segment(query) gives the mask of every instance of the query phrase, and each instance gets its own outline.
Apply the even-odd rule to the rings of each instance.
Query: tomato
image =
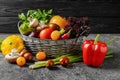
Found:
[[[23,55],[23,56],[26,60],[27,61],[31,61],[33,58],[32,54],[28,52]]]
[[[53,30],[54,29],[48,28],[46,28],[42,30],[39,35],[40,39],[50,39],[51,37],[50,36]]]
[[[23,49],[20,53],[21,57],[22,56],[29,51],[25,50],[27,49]]]
[[[61,58],[59,62],[61,63],[59,64],[65,67],[69,65],[67,64],[71,63],[69,62],[69,58],[68,57],[64,57],[62,58]]]
[[[54,30],[51,34],[51,39],[54,40],[58,40],[60,37],[60,31],[56,30]]]
[[[51,23],[47,25],[49,26],[48,27],[52,28],[54,30],[60,30],[60,28],[57,24]]]
[[[25,65],[26,63],[26,59],[23,57],[18,57],[16,61],[17,65],[19,65],[21,67]]]
[[[51,68],[54,67],[54,61],[50,59],[48,60],[47,60],[45,65],[47,68]]]
[[[37,52],[36,57],[37,60],[42,61],[40,60],[45,60],[47,56],[48,55],[44,52],[42,51],[38,51],[40,52]]]
[[[53,23],[59,25],[60,28],[64,28],[67,24],[67,20],[64,18],[58,15],[56,15],[51,18],[49,23]]]

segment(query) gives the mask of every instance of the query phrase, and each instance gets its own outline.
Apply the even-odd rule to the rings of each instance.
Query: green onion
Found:
[[[70,63],[74,63],[78,62],[83,61],[83,58],[81,54],[78,55],[66,54],[64,55],[63,55],[54,59],[51,60],[53,60],[55,65],[58,65],[59,64],[59,60],[63,57],[65,56],[69,58],[70,62]],[[45,67],[45,65],[46,61],[38,61],[28,67],[31,69],[35,69]],[[110,50],[109,50],[106,55],[105,59],[113,57],[112,51]]]

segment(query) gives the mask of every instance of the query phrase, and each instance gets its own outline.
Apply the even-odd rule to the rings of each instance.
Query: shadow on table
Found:
[[[108,69],[120,69],[120,56],[119,58],[120,55],[114,54],[116,55],[112,55],[115,56],[113,58],[105,59],[104,63],[101,68]]]

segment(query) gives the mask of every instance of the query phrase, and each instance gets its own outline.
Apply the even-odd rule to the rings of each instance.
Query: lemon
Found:
[[[5,38],[2,43],[1,46],[1,50],[3,55],[9,54],[10,53],[13,48],[14,50],[14,48],[18,50],[19,53],[24,47],[24,43],[21,37],[15,34],[16,35],[11,35]]]

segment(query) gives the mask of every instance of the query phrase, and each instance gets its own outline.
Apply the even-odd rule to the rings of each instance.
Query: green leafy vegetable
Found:
[[[18,13],[18,18],[23,21],[27,21],[27,16],[23,13],[19,14]]]
[[[27,34],[35,30],[35,28],[32,28],[28,26],[29,24],[29,22],[25,22],[21,24],[19,28],[19,31],[23,34]]]
[[[38,9],[36,10],[29,10],[28,9],[27,14],[21,13],[22,14],[18,14],[18,18],[22,21],[22,25],[21,23],[19,29],[22,34],[27,34],[33,31],[35,29],[33,28],[28,27],[31,25],[29,25],[31,21],[31,20],[36,19],[38,20],[38,22],[44,21],[46,25],[47,23],[48,25],[48,23],[52,16],[52,9],[48,10],[49,11],[43,10]]]
[[[2,41],[5,39],[0,38],[0,50],[1,52],[1,47]]]
[[[38,10],[28,10],[26,16],[24,13],[18,14],[18,18],[23,21],[26,21],[27,23],[28,19],[27,21],[28,17],[35,19],[34,18],[38,19],[38,21],[45,21],[45,23],[49,23],[48,22],[52,16],[52,11],[54,10],[51,9],[47,11],[45,10],[36,9]]]

